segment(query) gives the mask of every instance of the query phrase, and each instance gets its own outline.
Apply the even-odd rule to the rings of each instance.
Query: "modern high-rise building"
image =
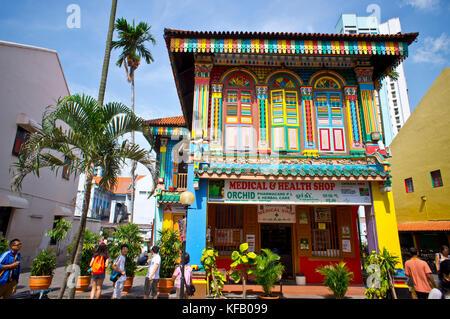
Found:
[[[392,141],[410,115],[410,109],[407,85],[402,62],[394,70],[399,76],[394,80],[389,77],[385,77],[381,82],[381,87],[379,91],[379,98],[381,117],[384,135],[383,139],[386,146],[389,146]],[[399,18],[393,18],[384,23],[379,23],[377,17],[373,16],[360,17],[355,14],[342,14],[335,27],[335,32],[342,34],[394,34],[401,33],[401,27]]]

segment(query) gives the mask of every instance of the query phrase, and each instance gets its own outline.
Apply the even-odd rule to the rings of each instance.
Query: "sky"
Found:
[[[136,113],[146,119],[182,115],[167,50],[163,36],[165,28],[201,31],[249,31],[334,33],[334,28],[341,14],[354,13],[361,17],[378,13],[382,23],[391,18],[399,17],[403,33],[419,32],[418,39],[409,46],[409,56],[404,63],[411,111],[413,111],[440,72],[450,64],[450,0],[391,0],[373,1],[351,0],[230,0],[226,1],[220,0],[118,0],[116,18],[123,17],[129,21],[146,22],[151,26],[151,32],[156,40],[156,45],[148,44],[155,61],[148,65],[143,62],[135,74]],[[71,93],[84,93],[97,98],[103,61],[111,4],[111,0],[19,0],[14,1],[0,0],[0,40],[42,47],[57,51]],[[125,70],[115,65],[119,54],[118,50],[112,52],[105,98],[105,102],[121,102],[130,106],[131,88],[126,79]],[[74,24],[74,18],[73,3],[79,7],[79,25]],[[136,141],[144,147],[149,147],[143,136],[138,134]],[[374,13],[373,7],[380,9]]]

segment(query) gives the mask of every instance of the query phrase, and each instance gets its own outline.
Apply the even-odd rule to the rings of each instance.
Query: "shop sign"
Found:
[[[295,206],[291,205],[258,205],[258,223],[296,223]]]
[[[252,181],[230,180],[214,180],[209,182],[208,199],[209,202],[228,203],[288,204],[307,205],[317,204],[332,205],[344,204],[349,205],[371,205],[371,199],[368,182],[315,181]]]

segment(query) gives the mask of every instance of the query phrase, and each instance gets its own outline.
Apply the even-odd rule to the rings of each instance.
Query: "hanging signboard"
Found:
[[[258,223],[296,223],[295,206],[291,205],[258,205]]]
[[[371,205],[371,199],[368,182],[315,181],[252,181],[230,180],[216,180],[209,183],[208,202],[227,203],[241,203],[248,204],[252,203],[261,204],[267,203],[274,204],[295,204],[299,205],[304,204],[309,205],[313,204],[338,205]]]

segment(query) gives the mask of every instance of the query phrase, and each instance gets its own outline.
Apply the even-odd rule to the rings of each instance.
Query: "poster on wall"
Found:
[[[308,215],[307,211],[300,211],[299,214],[299,224],[308,224]]]
[[[248,244],[248,251],[250,252],[254,252],[255,250],[255,235],[253,234],[247,234],[246,237],[246,241]]]
[[[346,238],[350,238],[351,237],[350,228],[349,226],[342,226],[342,237]]]
[[[301,238],[300,241],[300,249],[303,250],[309,250],[309,239],[307,238]]]
[[[343,239],[342,242],[342,251],[347,253],[351,253],[352,249],[351,248],[351,240],[347,239]]]
[[[321,223],[330,222],[331,222],[331,208],[329,207],[315,207],[315,222]]]
[[[295,223],[296,221],[295,210],[295,206],[291,205],[258,205],[258,223]]]
[[[212,203],[229,203],[282,204],[309,205],[313,204],[336,205],[371,205],[371,198],[369,184],[368,182],[350,182],[328,181],[276,181],[218,180],[209,180],[208,201]]]

